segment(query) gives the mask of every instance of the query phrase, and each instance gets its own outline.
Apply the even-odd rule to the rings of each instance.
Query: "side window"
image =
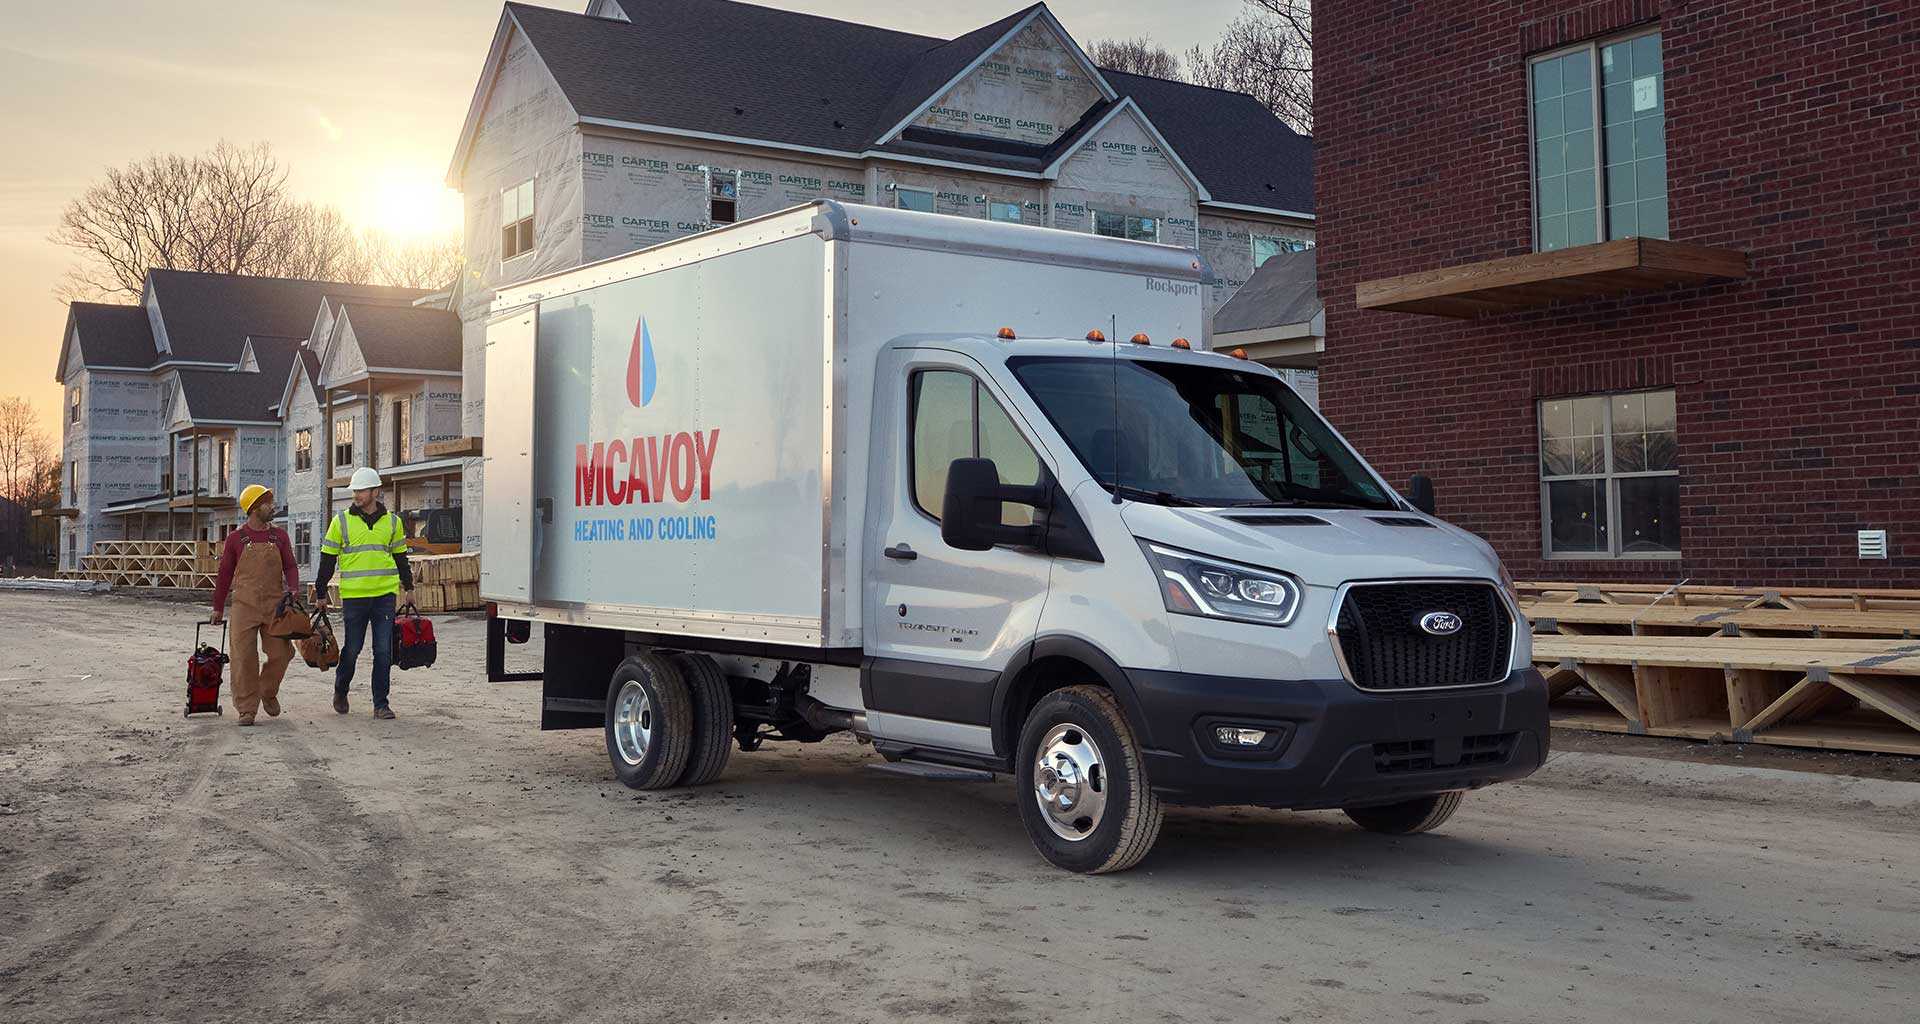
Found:
[[[969,374],[945,370],[915,373],[910,386],[912,469],[915,507],[938,521],[950,463],[956,458],[983,457],[994,460],[1002,483],[1032,486],[1041,479],[1041,461],[995,398]],[[1007,525],[1028,525],[1032,522],[1032,507],[1005,503],[1001,520]]]
[[[897,208],[922,212],[934,212],[934,192],[915,189],[899,188],[895,192],[895,204]]]

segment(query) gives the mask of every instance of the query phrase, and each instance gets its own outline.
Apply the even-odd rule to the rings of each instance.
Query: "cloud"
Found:
[[[343,132],[327,115],[318,109],[310,107],[309,110],[321,130],[330,142],[340,142],[343,137]]]

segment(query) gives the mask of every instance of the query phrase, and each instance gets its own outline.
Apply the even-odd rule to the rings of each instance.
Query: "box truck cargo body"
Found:
[[[1546,755],[1545,686],[1530,666],[1525,626],[1490,548],[1403,499],[1268,369],[1206,348],[1203,262],[1189,249],[824,201],[502,290],[489,326],[482,588],[506,637],[543,624],[543,727],[601,727],[615,774],[634,787],[697,784],[718,775],[731,749],[850,731],[895,763],[1013,774],[1029,834],[1049,861],[1079,871],[1117,870],[1137,862],[1157,836],[1162,802],[1344,808],[1362,826],[1398,833],[1437,826],[1467,789],[1531,773]]]

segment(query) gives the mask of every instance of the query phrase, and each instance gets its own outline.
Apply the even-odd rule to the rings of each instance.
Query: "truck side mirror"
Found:
[[[1406,495],[1407,500],[1415,509],[1429,515],[1434,515],[1436,507],[1434,487],[1430,478],[1423,474],[1414,474],[1410,480]]]
[[[944,543],[961,550],[985,551],[999,545],[1038,546],[1042,535],[1038,526],[1007,526],[1002,523],[1002,502],[1012,502],[1039,507],[1045,504],[1045,487],[1001,484],[995,462],[985,458],[960,458],[950,462],[942,505],[941,533]]]

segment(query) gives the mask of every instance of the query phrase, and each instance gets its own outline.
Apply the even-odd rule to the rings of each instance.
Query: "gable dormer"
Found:
[[[165,421],[171,430],[192,425],[193,419],[186,395],[186,390],[176,378],[172,383],[166,409]]]
[[[912,117],[902,129],[917,128],[1047,148],[1062,138],[1097,104],[1117,98],[1117,94],[1043,4],[1034,8],[994,45],[964,69]]]
[[[259,360],[255,351],[253,339],[249,336],[243,344],[242,353],[234,368],[234,372],[255,373],[260,372]]]
[[[590,0],[584,12],[587,17],[591,17],[630,23],[630,18],[624,10],[619,0]]]

